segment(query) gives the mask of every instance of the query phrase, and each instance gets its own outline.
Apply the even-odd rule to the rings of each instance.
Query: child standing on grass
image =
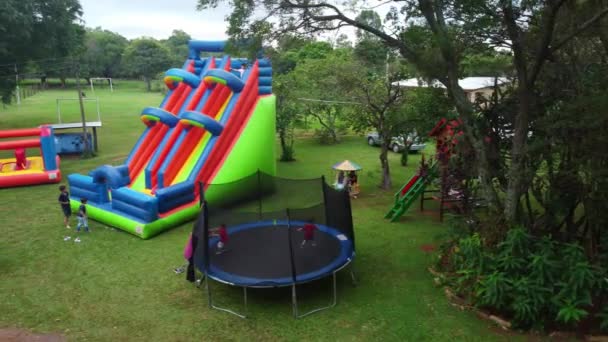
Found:
[[[67,229],[71,228],[69,225],[69,219],[71,215],[70,201],[68,192],[65,185],[61,185],[59,188],[60,194],[58,200],[61,206],[63,212],[64,218],[64,224]]]
[[[88,223],[87,218],[86,207],[87,199],[82,197],[81,202],[81,206],[80,204],[77,218],[78,216],[78,223],[76,229],[77,232],[79,232],[81,227],[84,227],[86,232],[88,233],[89,231]]]

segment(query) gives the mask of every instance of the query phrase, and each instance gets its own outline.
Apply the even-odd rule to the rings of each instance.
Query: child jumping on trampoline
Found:
[[[298,231],[304,231],[304,238],[300,246],[302,249],[306,244],[309,240],[314,248],[316,246],[316,242],[314,240],[314,233],[317,229],[317,226],[311,223],[305,223],[302,228],[298,228]]]
[[[225,246],[228,241],[228,235],[225,224],[222,224],[218,227],[210,230],[209,232],[209,236],[218,236],[219,240],[217,244],[217,249],[216,254],[220,254],[226,251]]]

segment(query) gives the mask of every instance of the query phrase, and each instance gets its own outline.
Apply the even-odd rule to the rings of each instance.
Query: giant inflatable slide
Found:
[[[241,59],[233,59],[228,56],[200,58],[201,52],[223,52],[225,43],[218,41],[189,41],[189,57],[181,69],[171,69],[166,72],[164,80],[169,90],[159,107],[147,107],[142,110],[140,117],[145,129],[123,164],[115,166],[104,165],[93,170],[87,175],[73,174],[68,176],[71,194],[72,208],[78,208],[81,198],[88,198],[87,211],[89,218],[126,231],[145,239],[196,217],[200,209],[199,198],[202,189],[209,203],[236,196],[245,196],[247,189],[226,193],[212,189],[214,184],[230,183],[260,171],[271,175],[275,174],[274,138],[275,134],[275,98],[271,90],[272,70],[268,59],[259,59],[251,62]],[[247,68],[241,67],[246,62]]]

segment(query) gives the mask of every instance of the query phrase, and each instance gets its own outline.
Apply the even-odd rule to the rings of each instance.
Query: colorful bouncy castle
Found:
[[[59,168],[60,160],[56,153],[53,130],[48,126],[42,126],[37,128],[25,129],[0,130],[0,150],[13,151],[15,158],[0,159],[0,188],[49,183],[56,183],[61,181],[61,174]],[[26,151],[33,148],[38,148],[40,152],[40,156],[27,156]]]
[[[214,190],[212,184],[229,183],[261,171],[271,175],[275,175],[275,98],[271,90],[272,70],[268,59],[249,61],[228,56],[200,58],[201,52],[224,52],[225,41],[189,41],[189,57],[182,67],[168,70],[164,79],[169,91],[159,107],[147,107],[142,110],[140,118],[145,127],[141,136],[122,165],[104,165],[93,170],[87,175],[72,174],[68,177],[73,207],[77,207],[81,198],[88,198],[87,211],[90,218],[121,229],[145,239],[196,217],[200,209],[200,190],[204,188],[205,198],[210,203],[247,195],[247,189],[235,189],[229,192]]]

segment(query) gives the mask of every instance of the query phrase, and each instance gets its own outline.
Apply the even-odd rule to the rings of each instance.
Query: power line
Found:
[[[298,98],[298,100],[312,102],[330,103],[345,104],[355,104],[360,105],[363,103],[355,102],[340,101],[322,100],[318,99],[302,98]]]
[[[40,59],[32,60],[28,60],[24,62],[20,62],[14,61],[16,62],[10,63],[0,64],[0,67],[10,67],[12,68],[15,64],[20,65],[25,65],[29,63],[38,63],[43,61],[62,60],[66,60],[76,58],[75,56],[66,56],[62,57],[52,57]]]

